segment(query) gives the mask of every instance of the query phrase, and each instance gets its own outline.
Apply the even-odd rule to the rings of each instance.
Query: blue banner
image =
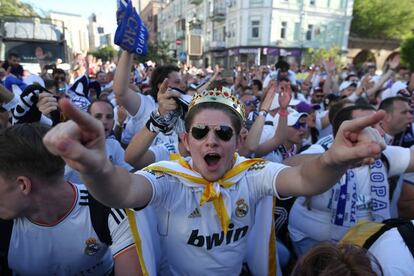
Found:
[[[119,3],[119,8],[117,12],[117,22],[118,26],[115,34],[114,43],[119,46],[124,50],[128,52],[143,56],[147,55],[148,49],[148,31],[146,27],[137,13],[130,0],[126,1],[122,0]]]

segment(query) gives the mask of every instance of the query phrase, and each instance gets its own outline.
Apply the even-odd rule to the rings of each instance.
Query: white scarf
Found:
[[[340,240],[350,227],[357,223],[356,207],[357,201],[357,184],[355,175],[352,170],[347,170],[346,174],[341,179],[333,188],[331,202],[332,200],[331,217],[331,238],[334,240]],[[389,192],[385,168],[381,160],[376,160],[369,168],[370,172],[371,192],[371,212],[373,221],[379,222],[384,220],[390,218],[390,209],[388,196]]]

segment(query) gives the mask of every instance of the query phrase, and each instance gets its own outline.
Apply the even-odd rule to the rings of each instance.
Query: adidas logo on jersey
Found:
[[[188,218],[192,218],[201,217],[201,214],[198,208],[195,208],[192,212],[188,217]]]
[[[241,227],[233,230],[234,224],[230,222],[228,231],[226,236],[222,230],[220,233],[214,233],[210,236],[206,236],[198,235],[199,229],[193,230],[186,244],[192,245],[198,247],[203,247],[205,244],[208,251],[214,247],[212,246],[221,246],[223,243],[228,244],[232,242],[235,242],[247,235],[248,230],[248,226]]]

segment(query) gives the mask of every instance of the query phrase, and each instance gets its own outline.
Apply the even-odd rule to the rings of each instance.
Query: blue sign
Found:
[[[186,61],[187,57],[186,53],[183,51],[182,50],[179,54],[179,60],[182,61]]]

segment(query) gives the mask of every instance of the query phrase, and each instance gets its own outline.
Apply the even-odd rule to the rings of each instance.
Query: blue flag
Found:
[[[114,43],[119,46],[124,50],[128,52],[143,56],[147,55],[148,49],[148,31],[146,27],[137,13],[130,0],[120,0],[119,3],[119,8],[117,12],[117,22],[118,26],[115,34]]]

